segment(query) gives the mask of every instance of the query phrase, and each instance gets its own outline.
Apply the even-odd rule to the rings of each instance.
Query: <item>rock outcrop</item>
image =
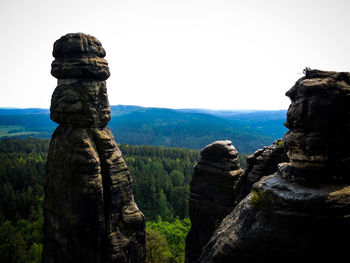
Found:
[[[110,130],[106,126],[110,119],[110,110],[107,95],[106,80],[110,75],[107,62],[104,58],[105,52],[100,42],[95,37],[85,34],[78,33],[64,35],[54,43],[52,69],[51,74],[58,79],[58,84],[52,96],[51,107],[51,119],[59,124],[52,136],[48,157],[45,181],[44,224],[44,240],[43,263],[84,262],[96,263],[101,262],[145,262],[145,226],[144,217],[134,202],[131,177],[121,153]]]
[[[253,185],[263,177],[275,173],[277,170],[277,166],[279,163],[286,162],[289,160],[282,140],[276,140],[270,145],[258,150],[251,155],[247,159],[247,167],[241,179],[240,185],[241,187],[240,198],[238,198],[236,202],[240,201],[249,194],[251,190]]]
[[[230,213],[234,206],[235,199],[238,195],[239,191],[238,183],[243,172],[240,166],[238,158],[238,153],[230,141],[217,141],[207,146],[201,151],[199,160],[194,169],[194,174],[190,184],[189,214],[191,221],[191,228],[186,239],[186,262],[197,262],[202,248],[208,241],[223,218]]]
[[[349,181],[350,163],[349,153],[350,143],[350,73],[342,72],[330,72],[315,70],[305,70],[305,76],[298,81],[293,88],[286,93],[292,102],[289,108],[285,125],[290,130],[284,136],[283,140],[288,149],[288,154],[292,167],[304,171],[308,171],[307,176],[307,181],[313,180],[320,181],[324,180]],[[304,172],[300,173],[294,173],[294,176],[301,174],[305,175],[307,173]]]
[[[204,263],[217,262],[251,262],[255,260],[298,262],[330,260],[334,261],[347,257],[347,239],[350,233],[350,204],[349,165],[350,155],[349,151],[350,103],[350,74],[312,70],[306,70],[306,75],[298,81],[286,95],[291,98],[291,105],[288,111],[286,126],[290,131],[286,133],[283,140],[288,152],[290,163],[279,163],[277,172],[271,175],[266,174],[261,180],[254,184],[252,190],[222,222],[208,243],[203,249],[199,261]]]

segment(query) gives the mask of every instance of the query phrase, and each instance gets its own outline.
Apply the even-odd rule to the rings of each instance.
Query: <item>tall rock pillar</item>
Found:
[[[230,140],[225,141],[217,141],[203,148],[200,154],[200,158],[194,169],[194,173],[190,185],[189,212],[192,226],[186,238],[186,263],[193,263],[198,261],[202,248],[205,246],[224,217],[229,214],[234,207],[235,201],[239,194],[239,189],[238,184],[243,173],[238,158],[238,153]]]
[[[110,130],[106,126],[110,119],[110,110],[107,95],[106,80],[110,75],[107,62],[104,58],[105,51],[100,42],[94,36],[78,33],[65,35],[54,43],[53,55],[55,59],[52,63],[51,74],[58,79],[58,84],[52,96],[51,105],[51,119],[59,124],[52,136],[48,157],[45,181],[44,224],[44,241],[43,262],[47,263],[76,262],[94,263],[103,262],[132,262],[143,263],[145,259],[145,226],[144,217],[134,201],[130,174]]]

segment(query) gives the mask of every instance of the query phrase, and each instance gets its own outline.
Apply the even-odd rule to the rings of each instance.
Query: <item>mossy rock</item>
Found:
[[[274,199],[274,194],[269,191],[265,191],[261,189],[256,189],[258,190],[253,190],[251,194],[250,204],[256,213],[260,212],[264,214],[265,215],[271,215],[276,208],[276,203]]]

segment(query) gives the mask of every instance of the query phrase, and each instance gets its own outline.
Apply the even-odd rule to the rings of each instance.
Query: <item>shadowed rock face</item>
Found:
[[[307,175],[314,180],[346,180],[341,174],[349,174],[350,164],[349,154],[350,138],[350,113],[349,109],[350,101],[350,73],[340,72],[341,73],[315,70],[306,70],[306,76],[297,81],[293,88],[285,94],[290,97],[292,103],[289,108],[285,125],[290,131],[285,134],[283,139],[288,149],[288,153],[292,166],[297,169],[306,170],[311,172]]]
[[[207,146],[201,151],[199,160],[194,169],[194,174],[190,186],[189,213],[192,225],[186,240],[186,262],[197,262],[202,248],[208,241],[223,218],[233,209],[235,199],[238,194],[238,189],[237,184],[243,171],[240,167],[238,157],[238,153],[230,141],[217,141]]]
[[[253,191],[244,199],[238,205],[223,221],[202,252],[199,262],[208,263],[215,262],[219,263],[234,262],[252,262],[263,258],[272,262],[319,262],[339,260],[347,256],[348,246],[346,240],[350,233],[349,228],[349,202],[350,190],[348,185],[326,185],[311,187],[302,186],[294,182],[290,182],[279,175],[275,175],[264,177],[255,185]]]
[[[145,230],[144,217],[134,201],[130,174],[110,130],[106,126],[110,119],[110,113],[105,80],[110,76],[107,62],[103,59],[105,52],[100,42],[95,37],[78,33],[64,36],[55,42],[53,54],[56,58],[52,64],[52,75],[58,78],[58,84],[52,96],[51,107],[51,119],[60,124],[53,134],[50,144],[45,181],[44,228],[44,240],[43,262],[145,262]]]
[[[77,127],[105,127],[110,119],[110,110],[108,102],[106,85],[106,81],[82,80],[70,82],[60,81],[53,94],[50,109],[51,114],[50,115],[52,120],[62,125]]]
[[[199,262],[207,263],[214,262],[252,262],[256,260],[298,262],[308,261],[312,262],[328,260],[335,261],[347,257],[348,246],[346,241],[350,233],[350,215],[349,152],[345,150],[348,145],[348,139],[350,119],[348,115],[350,111],[349,94],[349,73],[326,72],[315,70],[306,70],[306,76],[301,78],[287,94],[291,99],[291,105],[288,112],[286,126],[291,130],[283,137],[291,163],[280,163],[276,173],[265,176],[253,185],[252,190],[223,221],[202,251]]]
[[[289,160],[286,153],[286,150],[281,140],[275,140],[272,145],[268,146],[258,150],[248,157],[247,162],[247,168],[241,178],[241,189],[240,198],[236,202],[240,201],[249,194],[254,183],[258,181],[263,177],[275,173],[277,170],[277,166],[279,163],[286,162]]]

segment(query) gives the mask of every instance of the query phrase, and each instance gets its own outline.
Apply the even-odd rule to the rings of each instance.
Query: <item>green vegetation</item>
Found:
[[[282,140],[279,140],[278,143],[279,147],[282,147],[280,148],[284,147],[284,144]]]
[[[208,114],[177,111],[176,110],[155,108],[143,108],[118,116],[112,114],[112,118],[108,126],[116,136],[118,142],[126,142],[133,145],[151,145],[171,147],[182,147],[194,149],[201,149],[213,141],[229,139],[240,153],[249,153],[272,143],[275,138],[257,129],[255,125],[248,125],[244,122],[219,117]],[[283,125],[283,121],[279,124]]]
[[[182,220],[176,219],[171,222],[163,221],[159,216],[156,221],[151,221],[146,223],[146,227],[147,237],[146,241],[147,253],[147,262],[153,263],[158,262],[169,262],[184,263],[185,239],[188,232],[190,228],[190,221],[188,217]],[[167,242],[160,242],[164,237]],[[157,259],[155,259],[155,254],[159,255]]]
[[[253,190],[251,196],[250,203],[253,208],[255,212],[262,212],[265,216],[269,216],[273,212],[275,208],[275,204],[273,195],[272,193],[268,191],[264,191],[260,189],[258,190]]]
[[[0,138],[13,137],[26,137],[49,138],[57,125],[49,119],[49,114],[21,114],[20,110],[15,114],[7,115],[3,115],[7,112],[2,109],[0,116]]]
[[[147,223],[147,244],[152,261],[148,258],[148,262],[183,262],[185,238],[190,227],[190,222],[188,218],[188,205],[189,185],[195,164],[199,157],[199,151],[177,148],[171,148],[151,146],[134,146],[123,144],[119,145],[133,178],[134,194],[136,202],[145,215]],[[40,262],[43,242],[43,205],[44,195],[43,184],[44,172],[49,144],[49,139],[25,138],[27,139],[4,139],[0,141],[0,262]],[[242,166],[247,162],[243,154],[240,158]]]
[[[26,131],[26,129],[24,126],[14,125],[8,125],[10,126],[4,125],[0,125],[0,138],[3,137],[23,136],[29,135],[33,135],[38,133],[39,132]]]
[[[166,237],[158,231],[153,229],[147,228],[146,233],[146,262],[149,263],[158,263],[169,262],[172,255],[171,254]]]
[[[23,140],[9,140],[7,139],[0,142],[0,262],[40,262],[43,239],[43,209],[42,211],[44,194],[43,189],[43,178],[47,152],[48,148],[48,140],[31,139]]]
[[[135,199],[139,207],[144,214],[147,220],[153,220],[160,216],[165,220],[170,221],[177,217],[182,219],[188,217],[188,205],[189,185],[193,172],[193,167],[199,156],[199,151],[193,150],[174,148],[157,147],[153,146],[140,146],[120,145],[124,158],[133,177],[134,193]]]
[[[124,106],[112,107],[112,119],[109,126],[115,134],[118,142],[131,144],[123,144],[119,145],[132,176],[135,200],[146,218],[147,242],[147,262],[184,262],[184,252],[185,238],[190,227],[188,212],[189,183],[193,174],[193,168],[199,157],[199,149],[214,141],[229,138],[240,153],[249,153],[273,141],[277,135],[270,132],[272,126],[274,131],[283,121],[279,112],[270,113],[271,117],[262,117],[262,113],[230,115],[231,113],[208,114],[201,112]],[[40,262],[43,242],[43,203],[44,197],[43,184],[44,172],[49,144],[49,138],[57,125],[51,121],[47,110],[39,109],[12,110],[0,109],[0,262]],[[264,194],[256,193],[252,198],[252,205],[261,210],[270,211],[269,203]],[[239,158],[242,169],[246,167],[247,154],[240,154]]]

